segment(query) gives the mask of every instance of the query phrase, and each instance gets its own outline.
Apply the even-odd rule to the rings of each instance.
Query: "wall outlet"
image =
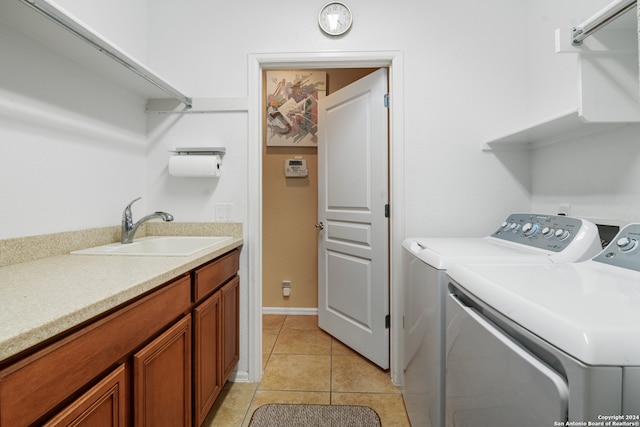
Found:
[[[571,205],[569,204],[560,204],[558,208],[558,214],[560,215],[571,216]]]
[[[291,293],[291,281],[289,280],[283,280],[282,283],[282,288],[283,296],[285,297],[289,297]]]

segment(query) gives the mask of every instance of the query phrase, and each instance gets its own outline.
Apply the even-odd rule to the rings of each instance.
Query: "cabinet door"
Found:
[[[194,393],[196,425],[201,426],[222,388],[223,384],[220,359],[219,355],[221,338],[221,303],[220,292],[217,292],[195,308],[193,313],[194,329]]]
[[[143,344],[164,330],[191,307],[191,281],[188,275],[175,280],[146,296],[99,320],[89,323],[75,332],[0,371],[0,427],[30,426],[83,389],[120,361],[128,357]]]
[[[115,370],[73,403],[44,425],[46,427],[82,426],[89,427],[126,427],[126,375],[125,365],[121,365]]]
[[[227,380],[231,372],[239,360],[239,279],[237,276],[221,289],[222,319],[222,367],[223,381]]]
[[[136,426],[168,427],[191,426],[191,317],[189,314],[133,356],[134,381],[133,398],[134,419]]]

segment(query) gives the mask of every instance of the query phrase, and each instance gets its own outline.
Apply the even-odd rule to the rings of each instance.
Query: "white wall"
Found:
[[[149,34],[148,23],[149,0],[120,0],[98,1],[74,0],[55,0],[58,5],[96,32],[143,63],[147,61],[148,41]]]
[[[603,220],[607,223],[621,225],[632,222],[640,222],[640,125],[634,125],[532,151],[533,175],[533,189],[532,204],[537,211],[554,212],[560,204],[571,204],[571,215]]]
[[[0,169],[0,239],[115,225],[119,224],[123,207],[134,197],[145,193],[146,135],[144,100],[118,87],[62,56],[45,48],[0,22],[0,55],[2,62],[0,73]]]
[[[524,125],[534,123],[578,106],[578,79],[577,56],[570,54],[555,54],[555,30],[559,28],[568,29],[580,24],[612,1],[610,0],[536,0],[527,2],[527,24],[522,26],[523,31],[522,36],[526,38],[527,64],[527,101],[529,109]]]
[[[485,234],[494,227],[498,218],[513,210],[526,210],[529,206],[528,159],[507,155],[499,162],[495,155],[480,152],[481,142],[492,134],[497,125],[520,118],[526,111],[524,106],[514,106],[513,99],[523,97],[527,90],[524,78],[526,55],[521,43],[512,37],[526,17],[525,2],[509,0],[464,3],[411,1],[398,8],[398,15],[390,18],[389,3],[380,1],[352,0],[348,3],[354,12],[354,25],[345,37],[334,39],[324,36],[317,27],[317,12],[324,2],[281,1],[277,5],[267,2],[181,2],[155,1],[151,12],[150,63],[193,97],[241,97],[247,95],[247,56],[253,53],[402,50],[404,54],[405,112],[405,175],[407,204],[403,209],[408,234],[419,235]],[[227,128],[214,129],[215,117],[189,117],[174,128],[168,138],[158,140],[158,146],[166,149],[195,123],[199,126],[212,126],[208,138],[217,139]],[[201,217],[204,208],[211,216],[216,201],[229,199],[221,182],[214,196],[204,202],[202,197],[193,198],[188,205],[192,217]],[[160,157],[149,164],[151,174],[159,175],[166,161]],[[233,190],[245,191],[243,179],[229,184]],[[462,221],[463,213],[474,211],[477,221]],[[242,138],[246,124],[240,123],[234,133]],[[505,163],[518,172],[513,174]],[[236,154],[227,155],[230,162]]]
[[[464,3],[409,1],[392,17],[388,1],[349,0],[355,21],[349,33],[342,38],[328,38],[317,27],[317,12],[325,2],[280,1],[276,4],[262,1],[240,2],[208,2],[156,0],[150,11],[149,64],[191,97],[248,97],[248,58],[253,54],[303,52],[308,53],[335,51],[403,51],[405,159],[403,168],[406,205],[396,209],[404,216],[407,235],[487,235],[508,212],[529,210],[529,160],[519,155],[485,153],[480,150],[481,144],[502,123],[518,119],[526,113],[525,105],[515,102],[526,94],[525,74],[526,52],[519,41],[510,37],[526,18],[525,2],[509,0],[469,1]],[[188,115],[179,118],[150,116],[148,121],[150,136],[148,175],[149,188],[155,207],[180,204],[177,219],[198,220],[215,217],[215,203],[231,201],[235,204],[234,219],[242,221],[247,217],[248,173],[246,169],[248,117],[240,113]],[[166,175],[167,150],[179,145],[218,145],[227,146],[224,175],[216,184],[201,180],[177,180]],[[243,300],[241,314],[242,338],[240,354],[245,356],[248,343],[248,302]],[[249,361],[243,356],[239,364],[239,371],[247,371]],[[246,249],[243,253],[241,273],[246,278]],[[248,283],[246,279],[240,292],[246,299]],[[473,212],[473,221],[464,220],[467,212]]]
[[[571,204],[571,215],[590,218],[619,221],[623,223],[640,221],[640,127],[635,125],[541,148],[523,154],[531,157],[532,195],[532,210],[543,212],[557,212],[559,204]],[[608,4],[609,0],[565,0],[561,2],[554,0],[529,1],[529,18],[531,37],[529,44],[531,113],[529,117],[532,123],[578,106],[578,81],[577,54],[553,54],[553,31],[557,28],[569,28],[579,24]]]
[[[147,182],[149,201],[153,206],[170,207],[172,213],[177,221],[216,221],[216,203],[232,203],[232,220],[236,222],[245,222],[247,218],[247,143],[247,112],[235,112],[230,113],[172,115],[148,115],[148,124],[149,144],[147,150],[148,169]],[[225,147],[226,151],[222,158],[222,176],[218,178],[186,178],[168,176],[168,160],[171,155],[169,151],[179,147]]]

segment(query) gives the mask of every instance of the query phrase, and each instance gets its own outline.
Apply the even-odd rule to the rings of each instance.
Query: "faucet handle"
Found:
[[[130,211],[130,209],[133,204],[134,203],[142,198],[140,195],[139,197],[138,197],[130,202],[126,207],[125,209],[129,209]]]
[[[123,212],[123,222],[127,222],[129,226],[133,225],[132,223],[132,219],[131,206],[137,201],[141,199],[141,196],[140,196],[129,203],[125,208]]]

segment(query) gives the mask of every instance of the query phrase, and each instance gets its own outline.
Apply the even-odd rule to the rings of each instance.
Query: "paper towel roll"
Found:
[[[221,160],[219,155],[175,155],[170,157],[169,162],[169,174],[178,177],[219,177],[221,174]]]

